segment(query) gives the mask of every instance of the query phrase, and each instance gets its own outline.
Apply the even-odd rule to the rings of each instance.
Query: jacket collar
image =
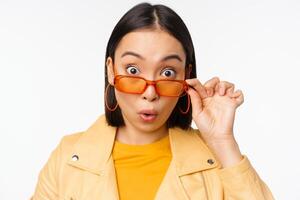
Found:
[[[112,152],[117,128],[108,125],[106,121],[105,115],[101,115],[81,136],[75,144],[69,159],[68,164],[91,172],[100,175],[104,172]],[[187,131],[180,128],[169,128],[169,134],[172,156],[173,157],[177,173],[179,176],[216,167],[219,165],[213,154],[210,151],[201,138],[197,129],[191,129]],[[74,155],[78,155],[78,160],[71,159]]]

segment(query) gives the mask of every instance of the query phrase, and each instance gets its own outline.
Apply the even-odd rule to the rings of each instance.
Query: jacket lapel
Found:
[[[201,138],[198,130],[191,129],[187,131],[183,130],[179,128],[170,128],[169,131],[171,149],[173,158],[169,168],[157,192],[155,200],[176,199],[189,199],[181,183],[180,177],[188,174],[197,172],[217,167],[219,166],[213,155],[209,150]],[[208,162],[206,161],[211,160]]]
[[[182,129],[178,128],[170,128],[169,131],[170,139],[170,143],[172,151],[173,158],[176,166],[177,175],[180,176],[199,171],[201,171],[216,167],[218,166],[218,162],[216,160],[214,156],[205,144],[201,137],[200,132],[197,130],[192,128],[186,131]]]
[[[74,146],[72,155],[77,155],[80,159],[73,161],[71,158],[68,162],[68,164],[87,171],[100,177],[96,183],[97,186],[86,194],[88,197],[93,196],[93,199],[100,199],[119,200],[117,184],[114,165],[113,160],[111,155],[116,133],[116,127],[108,126],[104,115],[102,115],[87,129]]]
[[[167,199],[188,199],[180,182],[180,176],[220,166],[203,141],[198,130],[192,129],[187,131],[179,128],[169,128],[169,135],[172,154],[172,160],[156,195],[156,200]],[[102,179],[101,184],[101,193],[98,199],[106,199],[117,200],[119,199],[114,165],[112,155],[112,151],[117,129],[118,128],[109,126],[106,121],[105,115],[101,115],[96,121],[80,138],[74,146],[73,153],[72,155],[76,155],[80,158],[76,161],[70,159],[67,163],[73,166],[90,172],[98,176]]]

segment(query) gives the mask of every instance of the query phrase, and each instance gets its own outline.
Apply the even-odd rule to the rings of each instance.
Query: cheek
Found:
[[[179,98],[171,97],[161,97],[161,99],[163,106],[162,110],[164,110],[166,112],[171,113],[175,107],[177,103]]]
[[[122,111],[128,113],[132,113],[132,111],[137,110],[137,102],[138,102],[140,97],[137,95],[135,95],[123,93],[117,90],[115,90],[115,92],[116,98],[120,107]],[[160,110],[160,113],[164,113],[164,115],[168,115],[172,112],[176,105],[179,99],[178,97],[165,97],[161,96],[158,102],[155,103],[157,107],[156,108]]]
[[[115,91],[116,99],[121,109],[121,110],[125,110],[129,108],[133,109],[132,105],[134,105],[134,101],[135,103],[137,99],[136,95],[128,94],[120,92],[116,90]]]

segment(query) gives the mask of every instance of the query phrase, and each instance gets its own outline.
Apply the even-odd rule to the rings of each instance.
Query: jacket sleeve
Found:
[[[252,166],[247,157],[247,156],[243,155],[243,159],[236,165],[227,168],[219,169],[218,174],[222,183],[224,190],[224,199],[227,200],[275,200],[271,192],[268,187],[261,179]]]
[[[58,168],[60,160],[61,154],[62,143],[63,139],[62,139],[59,144],[51,153],[51,154],[46,163],[43,167],[39,173],[38,178],[38,180],[33,196],[31,196],[30,200],[54,200],[58,199]]]

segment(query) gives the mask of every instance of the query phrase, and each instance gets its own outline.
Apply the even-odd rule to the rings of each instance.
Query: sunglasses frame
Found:
[[[151,81],[139,76],[120,75],[119,75],[116,75],[114,78],[114,86],[118,80],[122,78],[132,78],[141,79],[145,81],[146,82],[146,86],[144,88],[142,92],[137,93],[133,92],[129,92],[120,90],[120,91],[131,94],[142,94],[146,90],[149,85],[153,85],[157,94],[161,95],[159,96],[174,97],[181,97],[186,95],[188,90],[189,86],[186,82],[185,80],[178,80],[162,79]],[[182,90],[183,89],[182,93],[178,96],[162,95],[157,91],[156,84],[160,81],[165,81],[178,82],[182,84],[183,86]]]

